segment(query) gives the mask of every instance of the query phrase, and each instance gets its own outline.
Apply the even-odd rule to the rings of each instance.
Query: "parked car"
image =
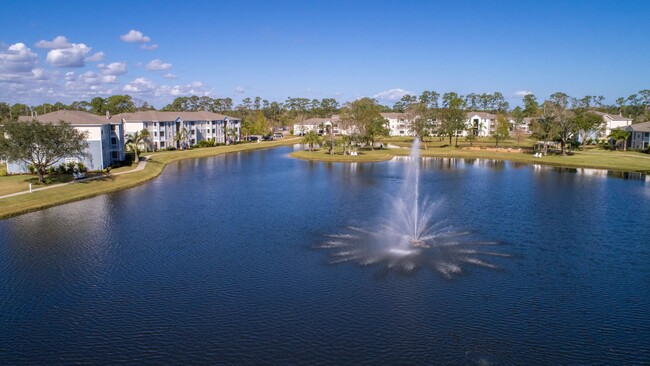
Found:
[[[283,138],[283,134],[281,133],[274,133],[273,136],[276,139]]]

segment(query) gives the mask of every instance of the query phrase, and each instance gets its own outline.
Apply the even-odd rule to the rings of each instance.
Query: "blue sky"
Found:
[[[230,97],[238,101],[246,97],[260,96],[266,99],[282,101],[288,97],[335,98],[342,102],[369,95],[389,105],[406,92],[418,94],[423,90],[454,91],[462,94],[500,91],[516,105],[524,92],[532,92],[541,99],[558,90],[574,96],[604,95],[608,102],[650,87],[650,22],[646,21],[650,10],[649,1],[330,1],[227,1],[203,2],[188,0],[180,2],[142,1],[91,2],[87,1],[0,1],[0,101],[33,103],[86,100],[98,95],[128,94],[161,107],[180,95],[208,95],[212,97]]]

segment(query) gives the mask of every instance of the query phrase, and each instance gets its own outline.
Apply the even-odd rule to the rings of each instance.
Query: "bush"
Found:
[[[47,173],[51,175],[57,173],[57,168],[53,166],[51,166],[47,169]]]
[[[80,172],[86,172],[88,170],[86,166],[81,162],[80,161],[77,165]]]
[[[167,147],[166,146],[165,151],[173,151],[177,150],[175,147],[171,146]]]
[[[213,147],[217,145],[216,144],[215,139],[209,138],[211,139],[203,140],[199,141],[194,147],[201,148],[209,147]]]
[[[30,173],[31,174],[35,174],[36,170],[35,166],[31,164],[30,163],[27,167],[27,168]]]

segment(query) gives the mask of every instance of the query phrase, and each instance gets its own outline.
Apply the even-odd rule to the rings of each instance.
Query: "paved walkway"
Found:
[[[44,187],[32,189],[32,192],[35,192],[55,188],[72,184],[75,184],[104,178],[108,175],[100,175],[94,177],[86,178],[65,183],[62,183]],[[142,170],[146,167],[147,161],[154,155],[150,155],[146,159],[139,162],[137,167],[131,170],[120,172],[115,173],[111,174],[109,172],[108,176],[115,176],[137,172]],[[29,190],[28,190],[0,196],[0,200],[1,199],[27,194],[30,194]]]

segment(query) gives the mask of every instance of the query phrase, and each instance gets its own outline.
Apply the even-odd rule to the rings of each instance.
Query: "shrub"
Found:
[[[176,149],[175,147],[171,146],[167,147],[166,146],[165,151],[175,151]]]
[[[60,174],[66,174],[67,172],[67,168],[65,164],[63,163],[61,163],[58,168],[59,175]]]
[[[53,166],[51,166],[47,169],[47,173],[51,175],[57,173],[57,168]]]
[[[86,172],[88,170],[86,166],[81,162],[80,161],[77,165],[80,172]]]
[[[31,164],[30,163],[27,167],[27,168],[30,173],[31,174],[35,174],[36,170],[35,166]]]

